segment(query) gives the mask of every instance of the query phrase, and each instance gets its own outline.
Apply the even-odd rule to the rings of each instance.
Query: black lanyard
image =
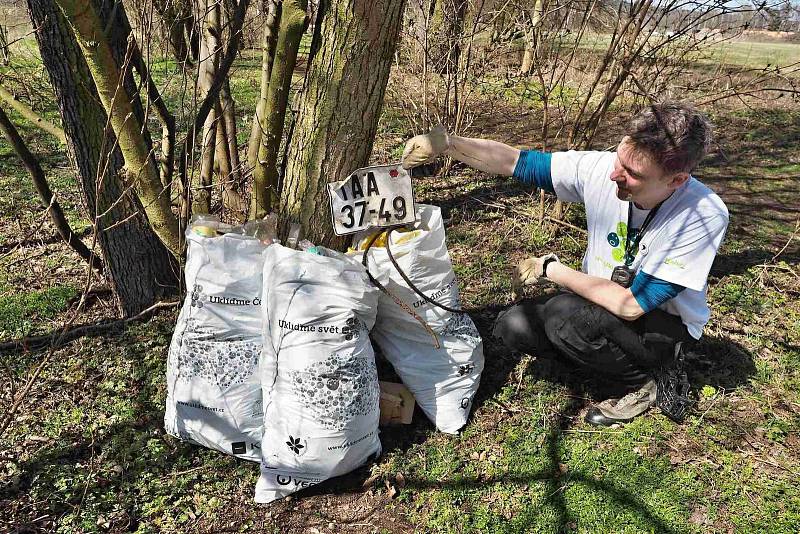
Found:
[[[646,229],[655,217],[656,213],[663,203],[663,200],[650,210],[650,211],[643,222],[631,247],[630,239],[632,231],[631,226],[633,202],[629,200],[627,223],[627,228],[625,246],[623,259],[625,267],[630,267],[635,259],[635,254],[629,256],[629,250],[636,250],[638,253],[638,247],[642,237]]]

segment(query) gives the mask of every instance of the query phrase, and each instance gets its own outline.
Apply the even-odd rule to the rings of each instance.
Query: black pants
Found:
[[[647,382],[659,368],[669,364],[674,358],[676,342],[688,344],[694,341],[678,317],[657,309],[649,312],[634,321],[626,321],[617,317],[600,306],[572,293],[564,292],[555,295],[526,300],[498,314],[492,334],[501,340],[508,348],[540,357],[551,357],[566,360],[610,385],[615,384],[621,389],[631,389]]]

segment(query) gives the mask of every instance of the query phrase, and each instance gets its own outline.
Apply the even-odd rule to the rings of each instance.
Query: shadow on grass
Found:
[[[749,248],[738,252],[732,253],[718,254],[715,259],[710,272],[711,276],[720,278],[727,275],[736,275],[745,273],[751,268],[771,262],[776,253],[775,251],[761,248]],[[792,249],[787,248],[777,259],[777,261],[784,261],[789,264],[800,265],[800,244],[799,246]]]
[[[753,356],[747,349],[735,342],[722,337],[704,336],[686,356],[687,373],[694,388],[710,385],[730,391],[745,385],[756,372]]]
[[[163,368],[142,360],[143,354],[137,350],[117,351],[133,363],[132,378],[112,401],[127,397],[131,402],[123,415],[109,412],[109,407],[95,404],[75,406],[86,414],[96,408],[104,414],[121,420],[93,432],[87,429],[91,423],[84,418],[80,427],[73,425],[45,446],[26,440],[24,445],[42,447],[27,460],[13,462],[19,471],[18,476],[0,481],[0,522],[15,526],[13,532],[49,532],[65,528],[64,515],[77,514],[75,528],[88,523],[94,525],[98,514],[108,520],[110,531],[134,531],[146,517],[145,506],[158,499],[152,495],[145,499],[140,494],[140,480],[165,479],[174,475],[177,465],[197,466],[198,448],[166,438],[163,428],[164,405],[153,400],[160,398],[157,388],[152,382],[140,378],[163,372]],[[84,388],[92,392],[88,397],[90,404],[99,392],[97,382],[91,381],[76,385],[63,383],[59,377],[54,377],[48,385],[48,394],[69,397],[60,388]],[[124,333],[109,340],[107,350],[114,350],[116,345],[133,345],[137,341],[127,328]],[[172,322],[161,317],[161,322],[137,325],[138,332],[168,329]],[[166,500],[173,501],[180,497],[182,491],[176,486]],[[149,451],[153,439],[163,450]],[[78,358],[80,356],[60,354],[60,357]],[[105,365],[101,363],[96,372],[101,372]],[[19,450],[10,449],[12,455]]]
[[[514,524],[524,529],[539,524],[542,506],[555,510],[554,524],[560,533],[570,531],[570,524],[578,520],[574,513],[575,502],[568,503],[564,492],[569,487],[579,485],[592,492],[601,494],[604,505],[629,512],[640,521],[639,526],[649,531],[670,533],[679,531],[648,505],[644,498],[649,492],[661,489],[657,484],[642,487],[640,492],[621,487],[617,484],[579,472],[563,472],[561,466],[570,460],[561,452],[565,433],[585,406],[587,395],[598,400],[604,387],[557,361],[534,359],[524,371],[538,379],[566,384],[569,394],[570,402],[550,425],[541,448],[546,452],[546,466],[535,473],[522,475],[513,473],[491,477],[452,475],[452,480],[429,479],[405,472],[407,489],[412,491],[433,490],[477,490],[501,483],[504,491],[510,486],[523,494],[531,483],[544,483],[544,500],[537,505],[514,516]],[[755,371],[752,354],[736,343],[723,338],[705,337],[687,360],[692,384],[696,388],[707,384],[730,391],[745,384]],[[517,379],[515,375],[521,360],[520,355],[507,350],[490,336],[492,320],[502,308],[496,307],[470,311],[483,337],[487,362],[474,406],[475,411],[496,396],[502,388]],[[415,423],[406,427],[392,427],[382,430],[381,436],[385,449],[404,454],[414,446],[425,442],[436,431],[419,410],[415,415]],[[348,475],[330,480],[300,493],[299,497],[329,494],[355,494],[364,492],[363,482],[368,475],[368,469],[363,468]],[[386,365],[381,379],[392,379],[390,366]]]
[[[659,489],[643,487],[638,494],[607,482],[579,473],[562,470],[562,464],[567,461],[560,452],[565,430],[583,406],[580,402],[572,402],[551,425],[542,446],[546,454],[546,466],[535,473],[527,474],[508,474],[490,477],[453,475],[453,480],[433,479],[406,474],[406,491],[445,490],[453,491],[466,490],[480,490],[501,483],[505,489],[512,485],[520,493],[528,492],[528,486],[535,483],[544,483],[544,499],[527,508],[513,517],[513,529],[526,531],[539,523],[543,508],[548,507],[555,512],[553,522],[558,532],[568,532],[575,529],[570,524],[578,520],[570,511],[564,492],[570,486],[580,485],[594,492],[601,492],[607,498],[608,506],[631,511],[641,521],[641,525],[646,531],[669,533],[678,532],[649,508],[642,498],[647,491]],[[360,478],[353,474],[326,482],[302,493],[307,496],[320,494],[326,491],[336,491],[357,493],[361,491]]]

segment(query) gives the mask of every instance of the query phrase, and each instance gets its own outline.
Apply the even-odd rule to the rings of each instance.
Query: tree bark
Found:
[[[199,18],[203,31],[200,47],[201,60],[198,81],[198,93],[204,98],[208,95],[219,65],[220,37],[221,37],[219,0],[204,0],[200,5]],[[202,214],[209,213],[211,209],[211,197],[217,138],[217,123],[222,119],[217,113],[219,107],[218,101],[206,118],[203,129],[203,135],[201,143],[201,160],[200,173],[194,176],[192,191],[191,209],[193,214]]]
[[[53,0],[28,0],[28,7],[43,62],[53,86],[67,139],[67,151],[79,179],[86,209],[96,228],[97,238],[104,256],[106,269],[118,298],[121,310],[127,316],[132,316],[151,306],[165,295],[174,293],[178,287],[179,269],[176,261],[155,234],[149,224],[140,201],[119,178],[125,162],[116,144],[113,132],[105,128],[108,119],[98,97],[90,72],[71,29]]]
[[[239,155],[239,146],[237,137],[236,110],[235,102],[230,89],[230,81],[227,76],[220,91],[219,101],[221,108],[221,117],[224,127],[225,141],[228,145],[227,149],[228,161],[232,181],[231,185],[238,187],[241,182],[242,174]],[[220,13],[220,21],[221,31],[226,28],[228,34],[227,39],[230,40],[231,24],[232,0],[226,0],[224,6],[221,6]],[[219,54],[221,57],[221,49]]]
[[[382,106],[398,33],[401,26],[404,3],[387,0],[343,0],[332,3],[324,2],[320,4],[321,23],[317,24],[304,88],[299,98],[298,114],[290,144],[280,204],[284,234],[289,223],[300,223],[308,239],[321,245],[343,248],[346,240],[334,236],[328,208],[327,183],[344,179],[355,169],[368,163]]]
[[[523,28],[525,43],[525,47],[520,69],[520,75],[526,76],[531,74],[533,68],[538,42],[538,38],[539,26],[542,18],[543,6],[543,0],[534,0],[533,8],[529,13],[524,13],[527,24],[527,28]]]
[[[18,132],[5,113],[0,107],[0,129],[5,135],[10,145],[26,167],[38,192],[44,208],[47,210],[58,233],[69,246],[82,258],[94,268],[101,272],[103,268],[102,261],[88,249],[84,243],[73,232],[59,204],[54,198],[44,173],[37,159],[30,151]]]
[[[174,161],[176,120],[167,107],[155,83],[152,78],[137,43],[132,42],[133,49],[131,59],[144,84],[146,84],[149,102],[153,107],[162,125],[161,156],[158,160],[159,173],[161,184],[171,196]],[[148,146],[153,146],[149,138],[147,142]],[[139,103],[138,99],[132,103]],[[126,33],[130,33],[129,27]]]
[[[111,125],[126,163],[127,179],[134,184],[144,203],[148,218],[155,232],[174,254],[180,254],[182,245],[177,220],[171,210],[169,194],[162,186],[157,168],[147,142],[142,134],[144,128],[131,103],[131,98],[123,83],[123,74],[115,59],[96,8],[92,3],[78,0],[56,0],[74,30],[95,84],[100,100],[109,116]]]
[[[227,145],[228,161],[231,173],[232,184],[237,188],[242,181],[241,165],[239,157],[239,148],[237,136],[237,131],[235,106],[235,102],[231,94],[229,80],[226,80],[220,93],[220,97],[221,115],[224,126],[224,141]]]
[[[215,161],[217,164],[219,175],[218,181],[221,186],[221,194],[223,207],[231,214],[237,223],[243,222],[246,214],[246,206],[243,201],[236,188],[238,183],[231,165],[232,159],[230,152],[229,135],[227,131],[227,125],[225,121],[218,121],[216,125],[216,134]],[[215,115],[224,117],[224,113],[221,109],[221,105],[218,103],[215,109]]]
[[[287,0],[282,3],[279,30],[264,112],[262,137],[258,155],[258,162],[253,173],[253,184],[251,196],[250,219],[262,218],[273,209],[278,199],[278,156],[282,139],[290,87],[300,41],[307,25],[307,0]]]
[[[7,29],[5,24],[0,24],[0,59],[4,65],[9,65],[10,61],[10,51],[8,43]]]
[[[231,66],[236,57],[241,41],[241,31],[249,4],[249,0],[239,0],[231,19],[230,36],[226,45],[225,52],[220,61],[219,69],[206,95],[201,102],[193,121],[189,126],[186,136],[181,145],[180,155],[178,159],[178,168],[182,185],[180,203],[180,226],[184,228],[188,221],[188,211],[189,201],[187,188],[189,184],[188,173],[189,156],[196,142],[197,132],[201,130],[209,114],[218,100],[219,94]]]
[[[262,137],[262,132],[267,123],[264,119],[270,78],[276,49],[280,14],[280,5],[278,0],[265,0],[266,19],[265,21],[262,47],[262,65],[260,95],[253,118],[248,145],[247,164],[250,173],[257,166],[259,149]]]
[[[429,54],[428,45],[428,32],[430,24],[430,12],[432,8],[436,4],[436,0],[409,0],[407,3],[407,16],[408,26],[406,31],[412,40],[414,53],[411,59],[414,65],[421,66],[425,58],[426,54]]]

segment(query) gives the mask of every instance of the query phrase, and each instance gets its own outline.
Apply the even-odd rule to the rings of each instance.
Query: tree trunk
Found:
[[[224,53],[221,57],[218,70],[197,110],[195,117],[189,125],[186,135],[180,149],[178,161],[178,168],[181,185],[179,220],[182,228],[188,224],[189,200],[188,196],[189,176],[189,157],[192,153],[197,139],[197,134],[202,130],[208,116],[218,101],[219,95],[228,73],[237,55],[241,41],[242,29],[246,12],[249,5],[249,0],[239,0],[232,17],[228,40]]]
[[[236,112],[235,102],[230,90],[230,80],[226,78],[220,91],[219,101],[221,108],[221,121],[224,125],[224,140],[227,144],[228,163],[230,168],[231,185],[238,188],[242,181],[242,172],[239,155],[239,146],[237,137]],[[220,7],[220,31],[227,28],[228,40],[230,39],[231,24],[232,0],[226,0],[225,5]],[[222,45],[218,56],[222,55]]]
[[[16,129],[1,107],[0,109],[0,129],[5,135],[10,145],[26,167],[38,192],[44,208],[49,213],[54,226],[62,238],[75,252],[95,269],[102,271],[102,261],[89,250],[79,237],[74,234],[59,204],[54,197],[41,167],[37,159],[29,150]]]
[[[216,108],[208,113],[203,129],[203,135],[201,143],[201,160],[199,173],[193,173],[190,201],[192,214],[206,214],[210,212],[211,208],[211,199],[215,158],[216,148],[216,127],[217,121]]]
[[[266,122],[264,118],[267,102],[269,84],[276,48],[280,15],[280,5],[278,0],[265,0],[266,19],[265,21],[262,48],[262,65],[260,95],[253,118],[250,137],[248,143],[247,162],[249,173],[257,166],[259,149],[262,137],[262,129],[266,127]]]
[[[221,33],[220,22],[220,9],[219,0],[205,0],[200,4],[199,17],[203,33],[200,45],[200,54],[201,58],[198,82],[198,92],[204,99],[207,95],[213,82],[219,62],[220,40]],[[193,214],[205,214],[211,211],[211,193],[213,178],[217,137],[216,131],[218,122],[222,119],[217,113],[219,106],[215,105],[213,110],[207,116],[204,124],[201,145],[201,160],[200,173],[194,176],[192,191],[191,209]]]
[[[123,83],[123,74],[114,57],[102,23],[94,5],[76,0],[56,0],[74,30],[95,84],[100,100],[110,117],[110,121],[126,164],[127,179],[134,185],[141,196],[150,222],[156,233],[174,254],[180,254],[181,244],[177,220],[171,210],[169,194],[163,189],[158,171],[148,145],[142,133],[144,129],[131,104],[131,99]]]
[[[191,51],[190,34],[186,32],[187,25],[187,21],[194,21],[191,12],[191,5],[188,1],[182,0],[157,0],[156,4],[158,13],[160,13],[162,23],[166,31],[169,42],[175,58],[184,70],[188,70],[192,67],[193,59]]]
[[[8,43],[7,28],[5,24],[0,24],[0,59],[4,65],[9,65],[10,61],[10,51]]]
[[[435,5],[436,0],[409,0],[407,7],[407,20],[408,26],[406,32],[411,39],[414,53],[411,59],[413,64],[421,67],[425,58],[425,55],[429,53],[427,49],[428,39],[428,31],[430,24],[430,14],[431,4]]]
[[[530,75],[533,68],[538,38],[539,26],[541,21],[543,8],[543,0],[535,0],[533,7],[530,13],[525,13],[524,17],[527,23],[527,27],[523,29],[525,44],[525,48],[520,69],[520,75],[525,76]]]
[[[250,219],[263,218],[274,206],[278,198],[278,155],[282,139],[290,86],[296,62],[298,48],[307,23],[306,8],[306,0],[287,0],[282,3],[278,38],[276,46],[275,55],[268,88],[263,121],[264,126],[258,156],[258,163],[254,169],[250,211]]]
[[[232,159],[230,152],[229,135],[227,131],[227,125],[225,121],[218,121],[216,125],[216,135],[215,162],[217,163],[219,175],[218,181],[221,186],[221,193],[223,208],[228,211],[237,223],[243,222],[246,214],[246,206],[241,197],[236,189],[238,182],[231,166]],[[218,116],[224,116],[219,102],[215,108],[215,114]]]
[[[437,73],[450,77],[457,68],[461,53],[461,41],[463,37],[463,30],[468,4],[467,0],[431,0],[431,20],[428,32],[432,35],[428,39],[432,44],[429,49],[430,61]]]
[[[79,178],[86,209],[95,226],[107,270],[124,315],[132,316],[149,307],[165,295],[173,293],[178,287],[178,264],[152,230],[139,199],[120,180],[124,160],[111,131],[106,131],[107,116],[99,101],[91,75],[71,29],[53,0],[28,0],[29,12],[39,46],[42,59],[54,89],[67,139],[68,154]]]
[[[335,3],[326,2],[320,5],[321,22],[316,26],[304,89],[300,97],[299,110],[288,152],[286,173],[281,195],[282,227],[285,233],[288,223],[300,223],[307,238],[317,244],[343,249],[346,240],[335,236],[332,230],[326,186],[327,182],[345,179],[352,171],[368,163],[381,110],[398,33],[402,22],[403,2],[388,0],[343,0]]]
[[[235,102],[231,94],[229,80],[226,80],[220,93],[221,116],[224,127],[224,141],[227,145],[228,164],[231,170],[231,185],[238,188],[242,181],[241,162],[240,164],[235,109]]]

